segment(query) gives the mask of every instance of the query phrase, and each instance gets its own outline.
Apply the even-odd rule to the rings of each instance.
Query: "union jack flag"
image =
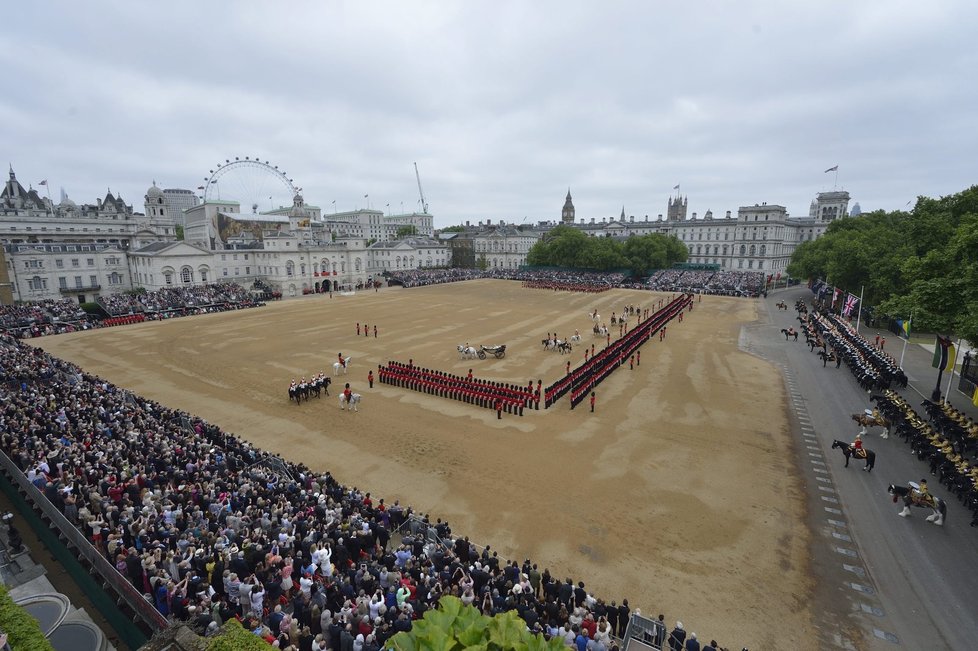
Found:
[[[849,293],[846,298],[843,310],[843,314],[847,317],[851,315],[856,308],[859,300],[855,295]]]

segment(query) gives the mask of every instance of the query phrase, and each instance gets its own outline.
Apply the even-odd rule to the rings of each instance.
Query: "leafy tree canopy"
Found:
[[[457,226],[452,226],[440,229],[439,229],[441,233],[460,232],[464,232],[466,229],[466,227],[461,225],[455,225]]]
[[[958,335],[973,343],[978,343],[978,186],[973,186],[963,192],[938,199],[919,197],[912,211],[877,211],[834,221],[820,239],[799,244],[787,269],[792,276],[800,278],[824,278],[831,284],[856,294],[861,286],[865,287],[865,304],[877,306],[879,313],[902,319],[913,318],[914,329]]]
[[[627,268],[638,276],[645,275],[652,270],[670,267],[675,263],[685,261],[687,257],[687,249],[677,238],[660,234],[651,234],[643,236],[633,236],[622,242],[610,238],[588,237],[579,229],[564,225],[560,225],[551,230],[532,247],[528,254],[527,261],[529,265],[565,267],[602,271]]]
[[[406,237],[412,236],[417,234],[417,228],[413,225],[405,225],[400,227],[396,231],[396,239],[400,239]]]

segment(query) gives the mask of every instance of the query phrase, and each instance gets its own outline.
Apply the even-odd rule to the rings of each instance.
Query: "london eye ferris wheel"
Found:
[[[295,197],[302,189],[295,186],[292,179],[275,165],[257,158],[247,156],[243,158],[236,157],[217,164],[204,178],[204,185],[199,187],[204,202],[225,201],[233,201],[240,204],[241,213],[257,214],[278,208],[291,206]]]

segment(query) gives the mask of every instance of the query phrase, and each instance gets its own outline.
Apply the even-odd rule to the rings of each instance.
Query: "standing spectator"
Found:
[[[374,338],[377,338],[378,336],[378,332],[376,323],[373,327],[373,330]]]
[[[596,398],[596,394],[593,390],[590,395],[590,412],[593,413],[594,411]]]
[[[681,621],[677,621],[675,628],[669,633],[669,646],[672,651],[683,651],[684,644],[686,639],[686,634]]]

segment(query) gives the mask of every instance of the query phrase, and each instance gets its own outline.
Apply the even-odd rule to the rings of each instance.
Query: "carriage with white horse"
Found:
[[[479,359],[486,359],[488,355],[493,355],[496,359],[501,359],[505,357],[506,349],[506,345],[499,345],[491,346],[481,345],[477,353]]]

